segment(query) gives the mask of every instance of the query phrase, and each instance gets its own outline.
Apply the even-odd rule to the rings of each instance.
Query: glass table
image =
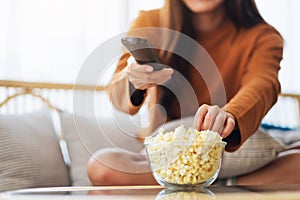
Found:
[[[236,200],[234,199],[243,200],[269,200],[288,200],[292,199],[295,200],[300,199],[300,185],[275,185],[275,186],[231,187],[213,186],[202,189],[197,189],[189,190],[185,189],[179,190],[166,189],[160,186],[114,186],[92,187],[64,187],[38,188],[28,189],[4,192],[0,194],[0,200],[26,200],[30,199],[53,200],[71,200],[75,199],[88,200],[92,199],[103,200],[112,199],[110,200],[120,199],[125,200],[130,199],[169,200],[176,199],[193,200],[197,199],[206,200]]]

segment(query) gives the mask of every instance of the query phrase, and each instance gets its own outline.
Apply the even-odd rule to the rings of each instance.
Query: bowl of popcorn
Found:
[[[161,129],[155,134],[146,138],[144,142],[148,158],[153,175],[157,182],[161,185],[168,188],[182,188],[205,187],[211,185],[217,177],[221,166],[222,158],[226,143],[222,141],[222,139],[218,133],[211,131],[201,131],[191,128],[185,129],[182,124],[173,131],[167,132]]]

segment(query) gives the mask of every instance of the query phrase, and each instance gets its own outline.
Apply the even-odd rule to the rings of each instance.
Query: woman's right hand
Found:
[[[154,86],[163,84],[168,81],[171,77],[173,73],[173,69],[171,68],[162,68],[164,69],[158,71],[154,71],[153,67],[149,65],[141,65],[136,62],[133,57],[130,57],[127,62],[128,62],[126,73],[129,80],[133,86],[137,89],[143,90]]]

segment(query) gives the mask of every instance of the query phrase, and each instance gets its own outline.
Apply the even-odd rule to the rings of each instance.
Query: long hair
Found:
[[[259,12],[257,8],[256,4],[254,0],[225,0],[224,5],[225,3],[225,8],[227,16],[228,16],[237,27],[251,27],[258,24],[265,23],[267,23],[265,21]]]
[[[249,28],[258,24],[266,23],[260,14],[257,8],[254,0],[224,0],[223,5],[227,16],[235,25],[238,29],[243,27],[245,28]],[[169,23],[177,26],[178,30],[179,31],[193,38],[195,33],[191,21],[191,16],[192,12],[185,5],[182,0],[166,0],[166,5],[170,5],[169,12],[178,13],[182,16],[181,23],[180,25],[173,23]],[[182,117],[180,111],[180,105],[174,94],[174,92],[162,86],[158,86],[159,90],[158,96],[159,96],[158,100],[161,105],[166,109],[167,118],[172,119]],[[192,68],[193,68],[188,62],[177,55],[173,54],[166,62],[165,64],[171,66],[188,80],[190,76]],[[175,77],[173,77],[173,84],[179,84]],[[178,48],[182,47],[182,45],[177,45]],[[177,44],[180,44],[180,41],[177,41]],[[176,27],[168,27],[173,29]],[[194,50],[188,49],[192,52]]]
[[[257,8],[256,4],[254,0],[224,0],[223,4],[224,4],[226,14],[231,21],[238,27],[251,27],[257,25],[257,24],[266,23],[265,21],[259,12]],[[189,20],[191,19],[186,19],[184,18],[189,18],[189,15],[190,11],[189,10],[181,0],[182,7],[181,14],[182,12],[183,21]]]

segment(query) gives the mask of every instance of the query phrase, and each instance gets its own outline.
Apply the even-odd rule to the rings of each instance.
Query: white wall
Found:
[[[300,93],[300,81],[299,77],[300,73],[300,68],[298,59],[300,55],[298,48],[300,47],[300,24],[297,19],[300,19],[300,11],[299,13],[300,1],[298,0],[256,0],[258,8],[265,20],[277,28],[284,38],[285,39],[284,58],[281,64],[280,79],[282,86],[282,92],[289,92]]]
[[[0,79],[8,79],[38,81],[65,82],[73,82],[79,69],[86,58],[95,48],[108,38],[115,34],[125,31],[128,25],[128,12],[126,0],[111,0],[107,1],[97,0],[0,0]]]
[[[164,3],[164,0],[129,0],[129,21],[130,21],[134,20],[137,16],[139,11],[142,10],[149,10],[161,7]]]
[[[107,1],[97,0],[0,0],[0,79],[12,79],[38,81],[69,82],[73,82],[79,69],[86,58],[95,48],[108,38],[127,30],[129,24],[137,15],[139,10],[143,9],[147,10],[159,7],[163,5],[164,0],[111,0]],[[298,77],[300,73],[300,67],[298,67],[298,48],[300,44],[300,26],[298,22],[300,18],[300,13],[298,9],[300,6],[300,0],[256,0],[259,9],[266,20],[277,28],[281,33],[285,40],[284,60],[282,62],[282,69],[280,72],[280,79],[283,91],[300,93],[300,82]]]

